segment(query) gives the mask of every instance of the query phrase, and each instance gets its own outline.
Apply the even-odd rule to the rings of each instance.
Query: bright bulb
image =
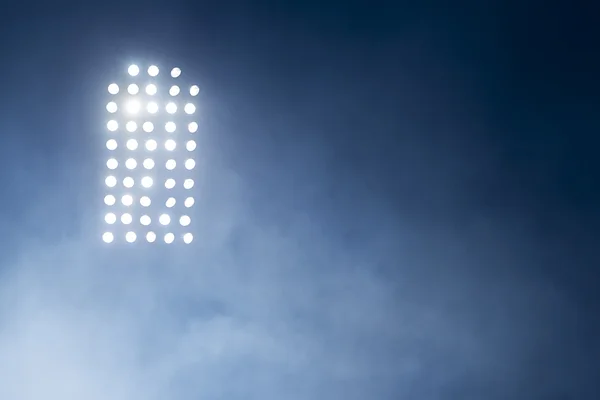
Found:
[[[147,150],[149,151],[153,151],[156,150],[157,146],[157,142],[153,139],[148,139],[150,140],[147,140],[145,145]]]
[[[128,71],[129,75],[133,76],[137,76],[139,74],[139,70],[140,71],[138,66],[134,64],[133,64],[128,67]]]
[[[146,158],[143,162],[143,166],[144,168],[149,170],[154,168],[155,164],[153,160],[149,158]]]
[[[176,142],[174,140],[170,139],[168,139],[165,143],[165,148],[167,151],[171,151],[175,150],[176,146]]]
[[[165,168],[168,170],[173,170],[176,166],[176,161],[172,159],[168,159],[165,164]]]
[[[192,122],[188,124],[188,129],[190,133],[195,133],[198,129],[198,124],[196,122]]]
[[[173,242],[175,238],[173,233],[167,233],[166,235],[165,233],[164,239],[165,243],[169,244],[173,243]]]
[[[155,102],[149,102],[147,106],[147,109],[148,113],[153,114],[157,113],[159,108],[157,103]]]
[[[160,224],[165,226],[169,224],[171,219],[170,218],[168,214],[161,214],[159,218],[159,222]]]
[[[192,150],[193,152],[196,148],[196,142],[193,140],[189,140],[186,144],[186,149],[191,152]]]
[[[138,94],[139,93],[139,89],[138,85],[134,84],[130,84],[127,89],[129,94],[134,95]]]
[[[121,215],[121,221],[124,225],[128,225],[132,223],[133,219],[130,213],[125,213]]]
[[[195,161],[192,159],[187,159],[184,164],[186,169],[188,170],[192,170],[195,166]]]
[[[127,207],[131,206],[133,203],[133,197],[130,195],[124,195],[121,200],[122,204]]]
[[[134,179],[131,177],[126,177],[123,179],[123,183],[124,187],[128,188],[132,188],[134,185]]]
[[[106,108],[109,113],[115,113],[118,109],[118,107],[116,103],[114,102],[108,102]]]
[[[112,158],[108,160],[107,160],[106,164],[108,169],[113,170],[117,168],[118,166],[118,162],[116,159]]]
[[[193,114],[196,110],[196,109],[195,105],[191,103],[187,103],[184,107],[184,112],[189,115]]]
[[[153,184],[153,179],[147,176],[142,178],[141,183],[144,188],[150,188]]]
[[[193,197],[187,197],[184,202],[184,206],[187,208],[191,208],[194,205],[195,201]]]
[[[176,67],[171,70],[171,76],[172,78],[176,78],[180,76],[181,74],[181,69]]]
[[[140,217],[140,223],[145,226],[146,226],[150,225],[151,221],[151,219],[148,215],[144,215]]]
[[[170,102],[166,105],[166,109],[167,113],[172,114],[176,113],[177,109],[176,103]]]
[[[104,198],[104,203],[108,206],[113,206],[116,202],[116,200],[114,196],[112,195],[106,195]]]
[[[105,216],[105,222],[110,225],[116,223],[117,218],[115,214],[113,213],[107,213]]]
[[[157,93],[157,89],[156,85],[152,84],[150,84],[146,86],[146,93],[151,96],[155,95]]]
[[[176,96],[180,93],[180,89],[177,85],[173,85],[169,90],[169,94],[174,97],[175,96]]]
[[[198,86],[196,85],[194,85],[190,87],[190,95],[192,96],[196,96],[198,95],[200,90]]]
[[[106,243],[112,243],[114,240],[114,235],[110,232],[105,232],[102,236],[103,241]]]
[[[194,184],[194,181],[191,179],[186,179],[183,184],[184,188],[189,190],[189,189],[193,188]]]
[[[176,202],[176,199],[173,197],[171,197],[166,200],[165,204],[167,208],[171,208],[175,206]]]
[[[169,189],[173,189],[174,188],[176,183],[174,179],[172,178],[170,178],[165,181],[165,188]]]
[[[149,207],[151,205],[151,201],[149,197],[147,196],[142,196],[140,199],[140,205],[144,207]]]
[[[154,126],[152,122],[146,121],[148,122],[144,122],[142,128],[143,126],[143,130],[148,133],[152,132],[154,130]]]
[[[129,139],[128,141],[127,139],[126,145],[127,149],[131,150],[132,151],[136,150],[138,147],[138,141],[135,139]]]
[[[175,132],[176,128],[176,124],[173,122],[170,121],[165,124],[165,129],[168,133],[172,133]]]
[[[130,121],[126,123],[126,130],[129,132],[135,132],[137,129],[137,123],[134,121]]]
[[[127,242],[132,243],[136,241],[137,237],[137,236],[135,233],[135,232],[130,231],[126,233],[125,237]]]
[[[193,241],[193,235],[190,233],[185,233],[183,237],[184,243],[189,244]]]
[[[106,142],[106,146],[108,150],[113,151],[117,149],[118,145],[116,140],[114,139],[110,139]]]
[[[184,215],[179,218],[180,225],[185,227],[190,225],[191,221],[191,219],[189,216],[185,215]]]
[[[105,178],[105,183],[107,187],[111,187],[111,188],[116,186],[117,182],[117,181],[116,177],[112,176],[109,176]]]
[[[148,232],[146,235],[146,239],[149,243],[153,243],[156,239],[156,234],[153,232]]]
[[[115,83],[113,83],[108,86],[108,92],[113,95],[115,95],[119,93],[119,86]]]
[[[125,164],[126,168],[132,170],[136,168],[137,167],[137,163],[135,159],[131,158],[130,158],[126,160]]]
[[[159,73],[159,69],[157,66],[153,65],[151,65],[148,69],[148,75],[152,77],[156,77]]]
[[[111,120],[107,122],[107,129],[112,132],[116,131],[118,128],[118,122],[114,120]]]

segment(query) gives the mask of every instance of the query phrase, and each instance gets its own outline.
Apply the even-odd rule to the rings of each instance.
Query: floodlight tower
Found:
[[[134,64],[124,68],[121,77],[108,85],[106,111],[108,115],[105,130],[105,149],[106,153],[104,205],[106,209],[104,215],[105,228],[100,238],[106,243],[132,243],[139,242],[169,244],[179,242],[189,245],[193,240],[191,210],[194,205],[194,169],[196,164],[194,155],[197,145],[195,136],[198,130],[194,100],[199,93],[198,85],[184,85],[185,79],[180,68],[176,67],[162,71],[157,65],[141,66]]]

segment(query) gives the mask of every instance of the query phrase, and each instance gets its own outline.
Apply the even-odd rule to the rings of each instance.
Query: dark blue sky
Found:
[[[598,304],[600,170],[598,166],[599,98],[596,9],[577,3],[472,1],[449,5],[434,1],[417,7],[408,3],[224,2],[138,2],[80,4],[55,1],[6,6],[0,16],[1,85],[0,210],[0,399],[50,399],[269,399],[600,399],[598,368],[600,326]],[[197,214],[202,222],[195,245],[184,251],[113,251],[101,245],[105,86],[130,62],[178,65],[201,86],[202,194]]]

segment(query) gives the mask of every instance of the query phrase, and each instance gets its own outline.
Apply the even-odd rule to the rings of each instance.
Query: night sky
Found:
[[[4,2],[0,15],[0,239],[0,399],[5,400],[218,400],[438,400],[555,400],[600,398],[600,314],[598,293],[600,258],[600,170],[597,155],[600,139],[600,30],[594,2],[472,1],[454,2],[201,2],[110,2],[45,1]],[[106,86],[131,63],[178,66],[200,86],[200,188],[194,244],[189,246],[107,246],[102,241]]]

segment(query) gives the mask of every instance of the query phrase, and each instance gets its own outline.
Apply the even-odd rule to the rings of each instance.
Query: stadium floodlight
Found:
[[[106,150],[103,200],[105,229],[100,236],[105,243],[191,243],[194,237],[192,233],[193,223],[192,209],[195,203],[193,190],[196,161],[194,156],[198,145],[196,137],[199,127],[196,118],[199,89],[198,85],[186,85],[186,78],[179,67],[165,69],[156,65],[143,65],[133,64],[124,68],[123,74],[107,86],[105,145]]]

